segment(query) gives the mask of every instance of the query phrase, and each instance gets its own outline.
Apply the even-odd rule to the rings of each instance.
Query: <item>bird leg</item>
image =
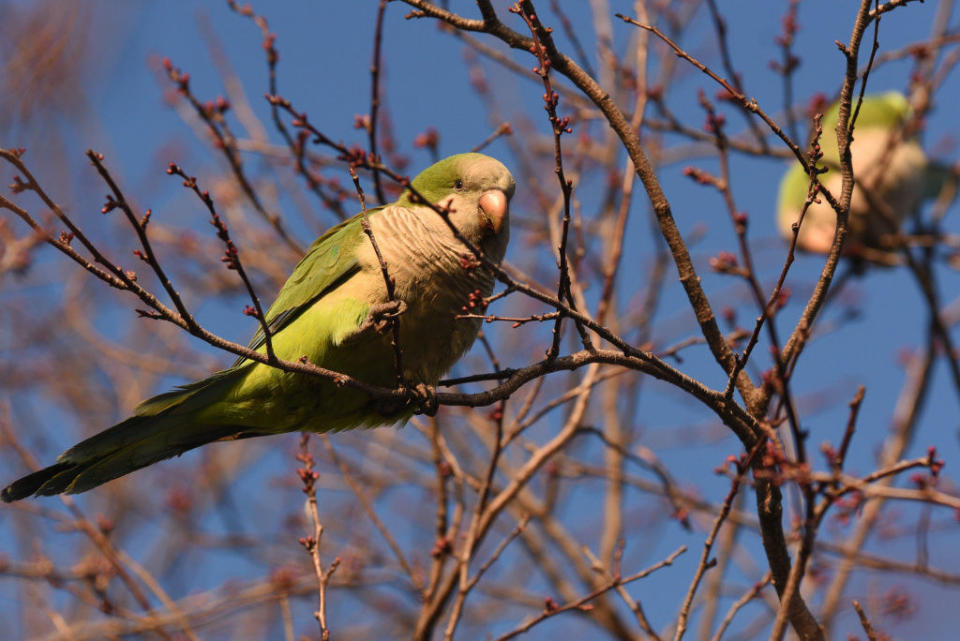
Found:
[[[422,383],[418,383],[413,387],[407,389],[410,404],[415,408],[415,413],[429,416],[433,416],[437,413],[439,406],[435,387]]]
[[[397,397],[383,398],[375,401],[377,410],[382,416],[393,416],[407,409],[412,407],[415,414],[424,414],[428,416],[434,416],[437,412],[439,406],[435,388],[424,383],[419,383],[413,386],[406,386],[402,388],[405,393],[404,397]]]
[[[372,328],[379,334],[385,333],[396,319],[407,310],[407,304],[401,300],[392,300],[387,302],[374,304],[369,308],[367,317],[358,329],[357,334],[361,333],[368,329]]]

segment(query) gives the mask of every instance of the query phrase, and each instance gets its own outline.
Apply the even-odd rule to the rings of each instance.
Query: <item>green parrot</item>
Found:
[[[396,202],[365,212],[395,288],[395,299],[390,301],[375,249],[362,227],[362,213],[330,229],[312,244],[265,315],[276,356],[293,361],[305,357],[316,365],[352,376],[370,384],[393,388],[396,378],[392,331],[384,328],[383,314],[399,312],[399,334],[404,380],[410,385],[436,385],[442,375],[470,348],[479,330],[481,320],[456,318],[475,296],[491,294],[495,275],[480,265],[439,214],[405,191]],[[17,480],[2,490],[2,501],[11,502],[33,495],[83,492],[138,469],[213,441],[299,431],[329,432],[401,422],[413,415],[411,407],[392,408],[358,390],[240,358],[232,367],[140,403],[132,417],[77,444],[59,456],[55,464]],[[449,219],[461,235],[496,265],[503,259],[509,238],[509,203],[516,186],[509,169],[492,157],[472,152],[445,158],[420,173],[412,183],[413,189],[434,204],[450,207]],[[258,330],[249,347],[265,354],[264,334]]]
[[[936,197],[952,175],[950,169],[930,161],[915,138],[903,139],[903,126],[912,112],[907,98],[899,92],[891,91],[864,97],[855,127],[851,151],[854,175],[858,183],[852,195],[848,220],[848,236],[844,248],[845,254],[887,263],[892,256],[889,247],[883,247],[881,237],[898,232],[905,219],[916,211],[925,200]],[[808,208],[800,229],[797,247],[810,252],[827,253],[832,245],[836,227],[836,214],[827,201],[821,198]],[[793,163],[781,182],[778,205],[778,224],[782,235],[789,240],[793,237],[792,226],[798,219],[807,194],[809,179],[799,163]],[[820,165],[830,168],[820,179],[830,192],[839,197],[842,184],[839,153],[835,133],[839,117],[839,103],[834,103],[822,119],[823,135],[820,141],[823,157]],[[869,199],[860,185],[870,190]]]

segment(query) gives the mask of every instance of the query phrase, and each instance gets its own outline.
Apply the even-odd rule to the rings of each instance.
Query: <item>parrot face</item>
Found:
[[[449,210],[449,219],[461,234],[473,244],[482,247],[496,263],[503,257],[509,237],[509,201],[515,192],[515,182],[508,169],[496,159],[478,153],[468,153],[449,157],[426,169],[414,179],[411,186],[431,202]],[[437,216],[436,212],[426,211],[425,216]],[[404,197],[409,201],[409,194]]]
[[[855,182],[848,218],[848,235],[844,250],[845,254],[864,257],[880,262],[889,262],[892,250],[882,242],[884,237],[898,232],[903,221],[917,210],[925,199],[931,195],[932,167],[923,150],[914,139],[903,140],[902,127],[911,110],[905,97],[896,91],[864,98],[853,135],[851,153]],[[798,248],[817,253],[827,253],[832,245],[836,227],[836,214],[827,201],[821,197],[807,208],[798,238]],[[808,178],[799,164],[794,164],[781,182],[778,210],[778,221],[781,235],[792,240],[792,226],[798,219],[807,194]],[[838,120],[838,106],[834,104],[824,117],[821,147],[824,154],[822,164],[828,166],[828,172],[820,175],[820,180],[832,194],[839,196],[843,184],[839,166],[840,158],[834,133]]]

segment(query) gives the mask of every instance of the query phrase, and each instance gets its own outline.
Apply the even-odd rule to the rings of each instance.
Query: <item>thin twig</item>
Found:
[[[572,602],[562,605],[552,604],[552,599],[542,613],[522,624],[513,630],[497,638],[496,641],[507,641],[526,632],[536,625],[546,619],[568,611],[580,609],[592,600],[608,591],[646,577],[658,569],[671,565],[678,556],[686,551],[686,546],[681,546],[662,561],[644,570],[626,577],[616,577],[588,594]]]
[[[296,458],[303,465],[296,470],[302,484],[302,490],[307,497],[307,509],[312,519],[313,531],[311,535],[299,538],[299,542],[311,557],[317,582],[318,600],[318,609],[314,612],[314,616],[319,623],[322,641],[329,641],[330,633],[327,618],[326,598],[328,585],[333,574],[339,566],[340,561],[339,557],[334,560],[327,569],[324,569],[319,550],[324,528],[321,523],[317,505],[315,483],[319,475],[313,470],[314,464],[314,458],[309,449],[309,433],[304,432],[301,436],[299,449]]]

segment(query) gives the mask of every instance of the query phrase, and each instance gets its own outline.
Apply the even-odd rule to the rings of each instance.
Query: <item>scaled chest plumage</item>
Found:
[[[489,296],[495,283],[492,274],[477,262],[467,247],[457,239],[444,221],[434,212],[420,212],[404,207],[391,207],[370,218],[370,223],[388,271],[395,284],[395,295],[406,304],[406,310],[400,318],[401,353],[406,374],[418,382],[433,384],[472,344],[480,325],[480,320],[458,318],[478,296]],[[387,302],[388,298],[379,262],[370,243],[365,243],[359,254],[369,302],[373,304]],[[498,263],[502,256],[493,255],[491,259]]]

